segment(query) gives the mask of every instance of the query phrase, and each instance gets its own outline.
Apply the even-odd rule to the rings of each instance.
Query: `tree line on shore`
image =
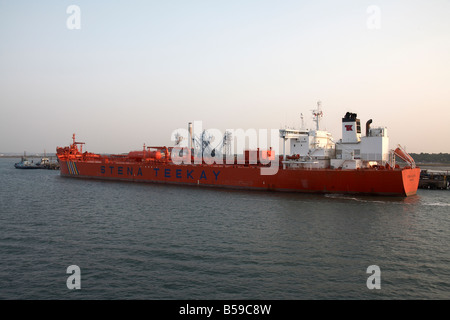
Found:
[[[411,157],[415,160],[416,163],[446,163],[450,164],[450,154],[448,153],[410,153]]]

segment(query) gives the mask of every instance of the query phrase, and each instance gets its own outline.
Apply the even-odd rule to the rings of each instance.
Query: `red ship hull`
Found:
[[[71,177],[131,181],[192,185],[215,187],[296,192],[360,194],[398,196],[404,197],[416,194],[419,182],[420,168],[402,168],[389,169],[385,168],[349,170],[329,169],[279,169],[275,175],[260,175],[260,166],[230,165],[176,165],[171,163],[157,162],[138,162],[115,160],[100,156],[94,160],[84,160],[78,156],[59,156],[61,176]]]

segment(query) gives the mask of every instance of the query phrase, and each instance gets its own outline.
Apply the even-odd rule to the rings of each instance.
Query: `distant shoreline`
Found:
[[[434,163],[420,162],[416,162],[416,166],[421,167],[421,166],[432,167],[450,167],[450,163]],[[0,154],[0,158],[21,158],[24,156],[22,155],[10,155]],[[40,158],[44,157],[44,155],[26,155],[26,158]],[[45,157],[50,158],[56,158],[56,154],[52,154],[48,155],[45,155]]]
[[[450,167],[450,163],[427,163],[421,162],[423,163],[416,163],[416,166],[420,167],[421,166],[429,166],[436,167],[445,166]]]
[[[52,154],[48,155],[25,155],[26,158],[41,158],[45,157],[50,158],[56,158],[56,154]],[[0,158],[21,158],[25,156],[23,155],[1,155],[0,153]]]

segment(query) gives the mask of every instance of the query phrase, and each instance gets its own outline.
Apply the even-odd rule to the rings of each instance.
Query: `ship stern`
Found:
[[[402,178],[403,182],[404,192],[406,196],[411,196],[416,194],[417,192],[418,187],[420,178],[420,173],[421,169],[417,167],[415,168],[406,168],[402,170]]]

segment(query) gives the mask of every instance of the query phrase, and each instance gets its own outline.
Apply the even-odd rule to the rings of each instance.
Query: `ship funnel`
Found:
[[[356,113],[347,112],[343,119],[342,120],[342,142],[345,143],[356,143],[360,141],[361,135],[361,131],[360,120],[356,118],[358,117]]]
[[[370,126],[372,122],[372,119],[371,119],[367,121],[366,124],[366,136],[369,136]]]

